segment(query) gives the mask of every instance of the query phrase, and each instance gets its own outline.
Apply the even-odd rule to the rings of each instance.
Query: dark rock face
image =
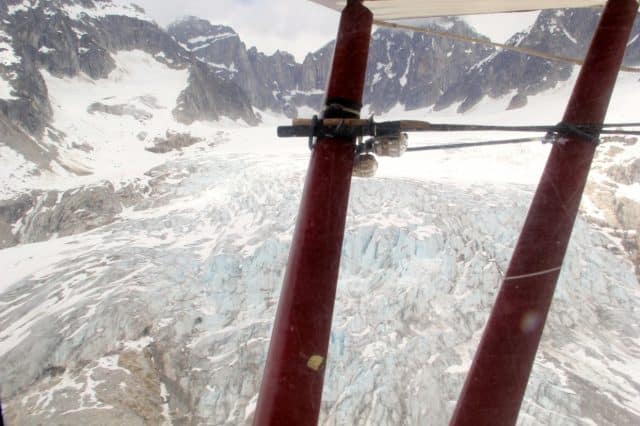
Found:
[[[0,249],[2,249],[14,246],[18,243],[15,237],[12,232],[11,226],[6,222],[0,218]]]
[[[303,91],[311,91],[319,89],[323,89],[327,82],[327,80],[330,70],[332,57],[335,46],[335,42],[331,42],[315,52],[307,54],[302,64],[300,80],[300,89]]]
[[[182,121],[211,120],[226,116],[243,119],[252,124],[258,122],[243,92],[216,73],[216,68],[209,65],[210,71],[203,71],[203,65],[181,46],[165,31],[152,22],[142,19],[135,15],[95,14],[91,12],[110,5],[110,0],[54,0],[38,3],[27,8],[7,8],[23,2],[16,0],[3,0],[0,4],[0,42],[5,41],[15,52],[16,61],[8,64],[0,63],[0,75],[10,81],[14,95],[12,99],[0,99],[0,113],[5,120],[37,138],[41,138],[52,117],[52,111],[45,82],[41,74],[42,69],[57,77],[72,77],[82,72],[94,79],[106,78],[116,66],[111,54],[116,51],[138,49],[153,55],[156,60],[176,69],[189,68],[195,76],[190,79],[191,85],[186,90],[185,99],[190,99],[189,92],[201,92],[210,105],[191,105],[184,101]],[[85,7],[86,12],[70,13],[68,7]]]
[[[520,53],[508,51],[499,51],[472,67],[436,102],[435,109],[443,109],[459,101],[458,112],[464,112],[475,105],[486,96],[495,98],[516,91],[509,108],[524,107],[523,101],[527,95],[533,95],[556,86],[561,81],[567,80],[573,72],[573,65],[525,55]],[[506,44],[525,47],[540,51],[573,58],[581,58],[585,55],[600,15],[600,9],[583,9],[551,10],[542,11],[530,31],[515,34]],[[637,40],[637,35],[640,29],[637,21],[631,37],[632,42],[627,49],[626,64],[640,61],[640,44]]]
[[[0,63],[0,71],[5,75],[9,76],[8,80],[12,88],[13,99],[0,99],[0,113],[7,121],[17,126],[21,130],[36,136],[41,136],[45,126],[52,116],[52,111],[48,96],[46,85],[38,69],[37,63],[30,56],[23,56],[18,62],[7,65]]]
[[[87,231],[112,222],[122,209],[119,197],[111,183],[105,182],[100,184],[72,189],[63,192],[57,191],[33,191],[27,194],[22,194],[13,199],[0,201],[0,248],[5,248],[20,243],[27,243],[45,240],[55,235],[62,237]]]
[[[51,147],[44,147],[36,142],[24,129],[20,127],[7,115],[0,113],[0,135],[2,135],[0,142],[12,149],[21,155],[40,170],[48,168],[51,161],[56,156],[57,152]],[[9,112],[14,113],[18,111],[14,103],[4,103],[0,99],[0,106],[6,106]]]
[[[12,199],[0,201],[0,248],[6,248],[18,244],[18,237],[13,233],[12,226],[18,222],[34,205],[34,198],[30,195],[26,194],[22,194]]]
[[[225,116],[235,119],[242,119],[249,124],[257,124],[258,120],[254,114],[250,101],[243,90],[233,82],[226,81],[217,76],[215,71],[208,65],[195,61],[191,66],[188,87],[178,96],[177,105],[173,112],[177,120],[188,125],[197,120],[212,120]]]
[[[197,58],[212,67],[213,74],[227,81],[237,84],[246,95],[252,105],[260,109],[271,109],[277,111],[284,111],[291,108],[286,95],[290,91],[295,89],[299,77],[300,65],[296,63],[292,55],[285,52],[277,52],[270,56],[260,53],[254,48],[247,50],[245,45],[234,30],[226,26],[212,24],[205,20],[193,17],[189,17],[173,24],[168,29],[169,34],[182,46],[187,49]]]
[[[79,49],[86,49],[81,52],[79,56],[80,62],[80,70],[93,79],[105,78],[116,66],[115,62],[111,57],[107,50],[89,40],[81,44],[85,44]]]
[[[268,108],[292,116],[297,115],[297,107],[306,106],[320,110],[335,44],[333,42],[306,56],[302,64],[297,63],[291,54],[279,51],[271,55],[266,55],[253,48],[248,50],[238,36],[231,28],[212,24],[202,19],[191,17],[170,25],[168,31],[182,46],[189,50],[199,59],[215,67],[217,74],[238,84],[247,94],[252,105],[262,109]],[[462,76],[467,69],[491,53],[492,49],[428,36],[397,31],[379,30],[373,35],[369,54],[364,103],[370,105],[373,112],[384,112],[399,103],[413,109],[434,104],[440,95]],[[481,37],[460,19],[438,20],[454,33]],[[427,23],[428,27],[442,31],[438,23]]]
[[[627,64],[640,64],[640,19],[636,18],[630,39],[625,52],[624,63]]]
[[[367,89],[364,103],[369,103],[373,112],[380,113],[387,111],[396,104],[404,105],[408,109],[416,109],[434,105],[447,90],[459,82],[469,69],[492,53],[493,49],[481,45],[465,43],[418,33],[384,30],[379,30],[373,36],[367,73]],[[423,27],[440,32],[445,31],[469,37],[483,38],[460,19],[452,18],[435,20],[427,20]]]
[[[232,28],[221,25],[214,25],[205,20],[194,17],[190,17],[168,26],[168,34],[185,49],[206,63],[210,63],[216,70],[217,74],[227,79],[236,78],[232,75],[240,71],[245,72],[248,68],[248,61],[246,57],[246,50],[238,35]]]
[[[508,108],[520,108],[527,104],[527,97],[551,88],[572,75],[573,65],[551,61],[514,52],[417,33],[399,31],[379,30],[372,35],[363,104],[369,104],[372,112],[382,114],[398,104],[409,110],[433,106],[436,111],[458,103],[458,112],[462,113],[473,107],[485,97],[499,97],[515,92]],[[248,50],[233,29],[191,17],[171,25],[168,32],[196,57],[214,67],[216,74],[236,83],[247,95],[252,105],[262,109],[267,108],[292,116],[297,115],[297,107],[306,106],[320,111],[331,63],[334,42],[306,56],[302,64],[296,63],[292,56],[280,51],[270,56],[259,53],[254,47]],[[508,43],[558,55],[579,58],[584,56],[599,17],[599,9],[543,10],[530,31],[516,34]],[[462,20],[454,18],[425,19],[421,26],[435,31],[451,33],[474,38],[483,38]],[[626,63],[640,62],[640,25],[636,24],[627,52]]]
[[[515,92],[508,108],[520,108],[526,105],[527,97],[551,88],[572,75],[573,65],[552,61],[508,51],[497,51],[493,48],[410,32],[379,30],[373,34],[366,77],[364,103],[369,104],[373,113],[382,113],[399,104],[410,110],[432,106],[438,111],[459,102],[458,112],[464,113],[487,96],[495,98]],[[291,115],[297,114],[297,107],[307,106],[320,111],[334,47],[332,43],[306,56],[302,64],[298,64],[287,54],[278,52],[270,56],[259,53],[253,48],[247,51],[239,37],[231,28],[212,24],[197,18],[188,18],[170,26],[169,33],[198,58],[215,66],[218,74],[237,83],[248,95],[252,105],[261,108],[268,108]],[[544,10],[529,31],[515,35],[508,43],[558,55],[579,58],[584,56],[599,17],[599,9]],[[483,39],[462,20],[453,18],[425,19],[421,26],[433,30]],[[636,23],[627,52],[626,63],[640,62],[640,24]]]
[[[518,93],[512,97],[508,106],[507,109],[508,110],[518,109],[523,107],[527,105],[528,99],[527,101],[527,96],[521,93]]]
[[[622,164],[617,164],[612,166],[607,170],[607,174],[614,180],[623,184],[627,185],[631,185],[635,183],[640,183],[640,159],[635,159]]]
[[[174,150],[179,150],[185,147],[187,147],[199,142],[203,141],[203,139],[191,136],[189,133],[179,133],[167,131],[165,138],[154,138],[154,146],[146,149],[151,152],[158,153],[165,153]]]

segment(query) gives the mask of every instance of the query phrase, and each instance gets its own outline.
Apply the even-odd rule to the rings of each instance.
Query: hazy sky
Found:
[[[248,47],[253,46],[270,55],[278,49],[293,53],[300,62],[307,52],[320,48],[327,42],[335,38],[339,17],[338,13],[305,0],[113,0],[119,3],[134,3],[144,8],[160,25],[164,26],[183,16],[192,15],[207,19],[213,23],[229,25],[235,29]],[[467,21],[480,32],[499,42],[503,41],[516,32],[530,26],[538,12],[517,14],[467,17]]]

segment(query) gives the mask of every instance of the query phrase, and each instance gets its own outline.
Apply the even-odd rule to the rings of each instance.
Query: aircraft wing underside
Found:
[[[363,4],[374,13],[374,19],[382,21],[412,18],[443,16],[498,13],[507,12],[528,11],[546,9],[584,7],[604,6],[605,0],[471,0],[364,0]],[[340,12],[346,4],[346,0],[310,0],[331,8]]]

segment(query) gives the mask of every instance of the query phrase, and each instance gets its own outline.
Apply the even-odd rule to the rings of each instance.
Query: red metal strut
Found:
[[[254,420],[254,425],[316,425],[319,414],[332,318],[354,157],[354,139],[318,139],[311,157],[271,340]],[[350,0],[342,13],[326,97],[325,118],[358,118],[361,106],[373,16],[359,1]]]
[[[571,135],[564,145],[555,144],[551,152],[508,269],[451,421],[450,425],[513,425],[516,421],[545,322],[595,150],[595,144]],[[605,7],[564,116],[564,122],[572,124],[602,124],[638,7],[638,0],[609,0]]]

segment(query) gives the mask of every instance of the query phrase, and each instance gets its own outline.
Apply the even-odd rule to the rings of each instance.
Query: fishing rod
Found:
[[[331,137],[340,138],[373,136],[371,137],[385,137],[396,136],[402,133],[419,132],[459,132],[482,131],[519,132],[542,132],[562,136],[578,136],[590,139],[597,139],[597,135],[602,134],[640,135],[640,130],[629,130],[630,127],[640,127],[640,123],[606,123],[601,125],[585,124],[574,125],[562,122],[555,125],[497,125],[434,123],[416,120],[404,120],[376,122],[371,119],[320,119],[316,117],[309,119],[294,119],[291,126],[281,126],[277,128],[278,137]]]

